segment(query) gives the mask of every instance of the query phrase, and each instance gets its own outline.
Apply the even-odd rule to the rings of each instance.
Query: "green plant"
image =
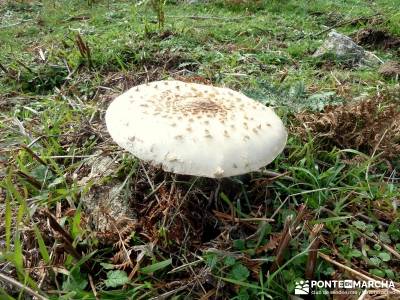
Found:
[[[150,3],[152,8],[157,15],[158,26],[160,31],[164,29],[165,21],[165,14],[166,0],[150,0]]]

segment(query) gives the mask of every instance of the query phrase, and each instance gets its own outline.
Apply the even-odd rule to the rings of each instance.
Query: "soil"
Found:
[[[367,29],[362,29],[357,32],[354,38],[355,42],[358,44],[370,49],[396,49],[400,47],[400,38],[391,35],[383,30],[369,28]]]
[[[400,76],[400,62],[394,61],[388,61],[381,66],[378,71],[381,75],[387,78],[395,78]]]

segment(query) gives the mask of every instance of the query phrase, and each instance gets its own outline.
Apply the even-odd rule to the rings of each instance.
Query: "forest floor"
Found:
[[[400,17],[398,0],[362,1],[300,0],[274,1],[220,0],[190,4],[169,2],[156,8],[146,2],[122,1],[44,0],[40,1],[0,1],[0,299],[7,299],[219,299],[287,299],[294,294],[295,284],[303,280],[392,280],[395,288],[375,291],[355,289],[355,294],[336,299],[375,299],[380,291],[389,299],[399,297],[400,289],[400,215],[397,208],[400,204],[400,97],[399,74],[400,52]],[[108,135],[104,122],[104,113],[111,100],[134,85],[160,79],[171,79],[230,87],[275,108],[290,132],[287,147],[277,159],[263,170],[221,181],[173,175],[139,161],[119,148]],[[314,53],[333,29],[350,37],[361,46],[375,54],[383,62],[391,62],[389,71],[378,65],[359,66],[335,57],[313,57]],[[335,289],[317,288],[317,299],[328,299]]]

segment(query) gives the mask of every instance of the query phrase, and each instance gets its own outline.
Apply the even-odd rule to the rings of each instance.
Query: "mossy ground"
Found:
[[[398,78],[383,78],[374,67],[353,68],[335,60],[313,58],[312,54],[322,42],[331,27],[354,38],[360,29],[379,29],[395,40],[400,36],[399,1],[237,1],[231,0],[194,4],[168,2],[164,7],[165,23],[162,29],[150,5],[127,1],[45,1],[0,1],[0,192],[0,272],[39,293],[57,299],[148,299],[160,296],[173,299],[286,299],[293,293],[295,281],[307,279],[358,279],[356,271],[375,279],[383,278],[400,281],[399,160],[396,154],[400,141],[398,110],[400,94]],[[287,149],[264,171],[220,182],[171,175],[141,163],[121,151],[108,137],[104,124],[104,110],[114,97],[133,85],[152,80],[169,78],[231,87],[277,109],[290,131]],[[106,227],[98,229],[83,200],[90,195],[106,194],[116,183],[121,184],[120,197],[129,208],[130,218],[116,219],[110,207],[99,208]],[[400,50],[377,43],[366,46],[384,61],[400,59]],[[10,299],[33,295],[12,284],[0,282],[0,299]],[[101,174],[90,175],[92,156],[112,158],[113,167]],[[316,258],[308,250],[316,245],[321,254]],[[326,120],[329,128],[319,133],[321,120]],[[368,101],[360,111],[358,101]],[[312,123],[306,131],[302,120]],[[346,270],[328,259],[351,268]],[[384,129],[378,116],[385,117]],[[338,109],[324,107],[328,105],[338,105]],[[348,139],[343,144],[341,131]],[[355,132],[343,132],[348,127]]]

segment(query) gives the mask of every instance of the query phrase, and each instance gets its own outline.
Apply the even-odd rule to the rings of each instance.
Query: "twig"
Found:
[[[144,201],[146,201],[154,195],[166,182],[165,180],[164,180],[147,195],[144,197]]]
[[[16,62],[27,70],[31,73],[37,75],[37,73],[35,72],[29,67],[25,64],[19,60],[16,60]]]
[[[260,173],[269,177],[273,177],[271,178],[274,179],[274,180],[280,178],[287,179],[285,180],[295,181],[295,179],[293,177],[286,175],[290,172],[280,173],[275,172],[268,170],[262,170]]]
[[[320,234],[324,226],[323,224],[316,224],[311,231],[310,236],[311,243],[310,246],[309,254],[306,267],[305,275],[306,279],[313,279],[317,258],[318,250],[320,242]]]
[[[215,210],[213,210],[214,215],[217,217],[228,220],[232,220],[232,221],[240,223],[241,222],[257,222],[261,221],[268,222],[273,222],[276,220],[269,218],[256,218],[258,217],[250,218],[235,218],[237,217],[232,218],[232,216]]]
[[[43,214],[48,218],[50,225],[51,228],[60,235],[62,240],[64,243],[64,247],[66,251],[72,255],[75,259],[79,260],[83,257],[82,256],[76,249],[73,245],[73,240],[69,233],[66,232],[57,221],[55,217],[48,211],[46,210],[42,210]],[[91,269],[90,268],[86,261],[83,265],[89,270]]]
[[[167,18],[175,18],[179,19],[186,18],[198,20],[217,20],[226,21],[230,21],[230,22],[248,18],[252,17],[254,16],[248,16],[232,18],[221,17],[213,16],[193,16],[195,15],[187,16],[183,16],[169,15],[171,16],[167,16]]]
[[[377,239],[375,239],[369,236],[358,230],[357,230],[363,237],[372,242],[375,244],[378,244],[385,248],[385,249],[398,259],[400,259],[400,254],[395,250],[391,247],[385,244],[381,241]]]
[[[217,290],[215,288],[210,290],[209,291],[201,296],[200,300],[207,300],[209,299],[216,294]]]
[[[89,281],[91,289],[92,289],[93,295],[94,295],[96,300],[98,300],[99,299],[97,293],[96,288],[94,284],[92,275],[90,274],[88,274]]]
[[[9,74],[9,72],[5,66],[0,63],[0,68],[4,73]]]
[[[92,66],[91,51],[88,42],[84,42],[80,34],[78,33],[76,36],[75,42],[77,46],[82,57],[87,59],[88,65],[91,70]]]
[[[40,190],[42,187],[42,185],[38,180],[31,176],[20,170],[19,170],[15,172],[17,173],[16,174],[21,177],[28,181],[31,184],[36,188]]]
[[[160,203],[160,200],[157,194],[156,193],[155,187],[149,176],[149,175],[143,163],[141,163],[142,170],[144,171],[146,178],[152,190],[151,193],[152,195],[153,193],[158,203]]]
[[[305,213],[305,205],[303,204],[299,207],[297,216],[293,222],[291,218],[287,218],[285,222],[285,226],[283,231],[282,234],[282,238],[277,248],[275,256],[275,260],[270,269],[270,273],[272,273],[277,270],[282,263],[284,256],[284,251],[286,250],[289,243],[296,228],[303,218],[303,217]]]
[[[287,246],[290,240],[291,235],[289,233],[290,229],[291,217],[290,215],[285,221],[283,231],[282,229],[281,237],[280,241],[276,250],[275,253],[276,258],[273,264],[270,269],[270,273],[273,273],[279,266],[280,265],[283,258],[283,253]]]
[[[368,294],[368,290],[366,288],[357,300],[364,300],[367,294]]]
[[[368,281],[377,282],[377,280],[349,267],[338,262],[332,259],[332,258],[325,254],[321,252],[318,252],[319,257],[320,257],[326,261],[335,265],[351,273],[357,277],[361,278],[364,280]],[[400,294],[400,290],[399,290],[395,288],[389,288],[393,291],[399,294]]]
[[[20,22],[6,25],[2,26],[0,26],[0,30],[1,29],[7,28],[20,25],[24,23],[32,21],[34,19],[29,19],[27,20],[23,20]]]
[[[5,274],[0,272],[0,279],[18,288],[18,289],[26,291],[29,294],[34,297],[35,297],[40,300],[47,300],[49,299],[45,296],[40,295],[40,294],[27,286],[6,275]]]
[[[47,167],[55,174],[59,173],[54,169],[52,165],[47,164],[45,161],[32,151],[28,146],[22,145],[20,146],[25,150],[36,160],[41,164],[46,167]]]
[[[378,142],[375,146],[373,152],[371,156],[371,158],[368,163],[365,174],[365,180],[367,183],[369,191],[371,195],[372,198],[373,196],[373,195],[370,184],[369,179],[369,172],[371,164],[374,158],[379,146],[386,135],[388,131],[388,129],[387,128]]]
[[[314,35],[314,37],[316,37],[329,31],[335,28],[340,27],[347,24],[361,20],[365,19],[369,19],[378,15],[380,15],[380,13],[378,13],[368,16],[363,16],[355,19],[347,20],[343,20],[333,25],[322,31],[321,31]]]

